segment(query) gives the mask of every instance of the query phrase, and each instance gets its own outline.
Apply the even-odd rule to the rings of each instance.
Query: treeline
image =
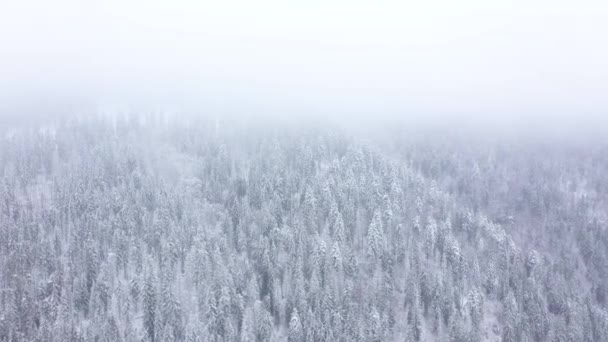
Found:
[[[0,340],[13,341],[405,341],[608,341],[608,315],[606,309],[607,232],[601,206],[607,194],[596,183],[605,181],[606,154],[596,154],[579,168],[570,165],[571,158],[546,155],[533,175],[518,167],[529,164],[507,150],[503,159],[485,159],[468,151],[413,148],[402,157],[365,145],[332,128],[274,124],[250,125],[215,121],[122,117],[68,121],[42,129],[21,130],[5,135],[0,144]],[[490,188],[520,178],[524,180],[520,187]]]

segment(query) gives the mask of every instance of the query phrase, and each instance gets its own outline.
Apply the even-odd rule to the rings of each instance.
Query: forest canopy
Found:
[[[608,147],[497,141],[473,146],[448,135],[433,141],[414,139],[398,129],[380,139],[363,139],[333,125],[188,118],[120,115],[62,120],[4,131],[0,143],[0,341],[507,341],[608,341]]]

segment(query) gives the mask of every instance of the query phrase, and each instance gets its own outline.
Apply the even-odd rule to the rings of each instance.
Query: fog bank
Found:
[[[455,3],[437,0],[421,3],[380,1],[373,4],[357,1],[309,2],[299,5],[266,0],[249,3],[243,1],[213,2],[178,1],[166,4],[159,1],[107,2],[93,5],[66,0],[56,2],[26,1],[0,5],[0,88],[0,115],[5,123],[68,113],[94,113],[108,107],[124,110],[156,110],[230,116],[295,117],[359,125],[403,123],[410,125],[445,127],[467,127],[472,131],[483,130],[557,134],[603,135],[608,113],[607,85],[608,81],[607,6],[599,1],[486,2],[471,0]]]

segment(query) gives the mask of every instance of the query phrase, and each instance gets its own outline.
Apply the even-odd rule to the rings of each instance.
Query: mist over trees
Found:
[[[283,122],[122,115],[62,120],[40,126],[21,127],[3,132],[0,142],[0,341],[461,341],[608,341],[608,146],[504,142],[472,145],[454,138],[410,140],[396,129],[378,144],[328,124],[309,125]]]

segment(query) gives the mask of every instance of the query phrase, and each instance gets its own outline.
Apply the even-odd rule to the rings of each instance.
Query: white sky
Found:
[[[4,0],[0,5],[0,96],[5,103],[40,99],[64,99],[81,96],[100,101],[109,98],[180,101],[202,101],[217,108],[230,107],[237,111],[252,103],[289,112],[296,109],[343,114],[455,117],[462,115],[505,117],[555,116],[572,119],[608,116],[608,1],[574,1],[546,0],[479,1],[475,0],[363,1],[270,1],[86,1],[56,1]]]

